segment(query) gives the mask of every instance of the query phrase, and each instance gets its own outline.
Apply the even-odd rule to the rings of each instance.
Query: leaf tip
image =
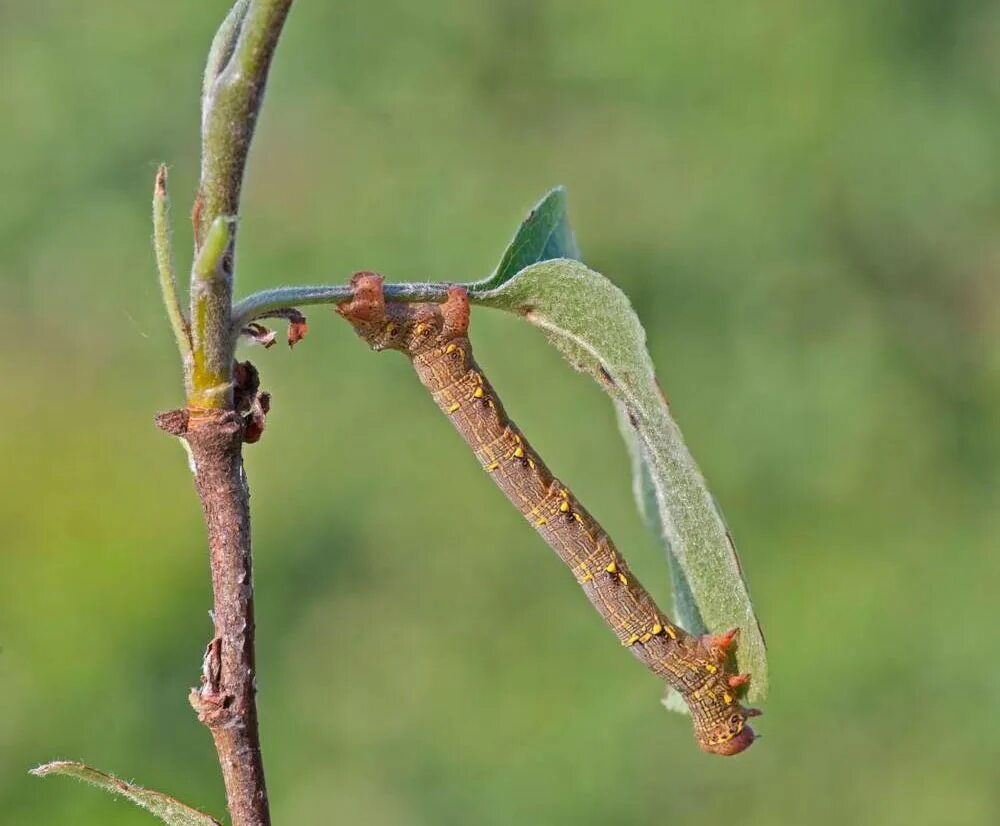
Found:
[[[157,198],[163,199],[167,197],[167,188],[168,170],[166,164],[161,163],[158,167],[155,178],[154,189],[154,193]]]

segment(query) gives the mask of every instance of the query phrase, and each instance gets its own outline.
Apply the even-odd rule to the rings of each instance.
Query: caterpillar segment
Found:
[[[465,288],[451,287],[443,303],[385,303],[381,275],[359,272],[352,278],[353,298],[337,310],[374,350],[395,349],[406,354],[436,403],[475,453],[479,463],[510,501],[570,569],[585,594],[624,647],[682,696],[691,711],[695,740],[704,751],[730,756],[749,748],[755,735],[747,720],[761,712],[741,705],[737,697],[749,681],[749,675],[727,671],[731,650],[737,641],[737,629],[718,635],[693,636],[671,622],[642,586],[597,521],[552,473],[507,414],[497,394],[474,359],[468,335],[469,303]]]

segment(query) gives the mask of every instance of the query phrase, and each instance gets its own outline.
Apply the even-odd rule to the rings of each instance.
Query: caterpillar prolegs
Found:
[[[727,673],[727,654],[736,637],[736,630],[719,635],[692,636],[669,621],[631,572],[606,533],[561,482],[554,477],[505,412],[501,402],[473,358],[468,332],[469,302],[464,288],[450,288],[445,303],[385,303],[380,275],[358,272],[352,280],[353,298],[337,310],[374,350],[393,349],[407,353],[420,379],[501,490],[571,570],[587,596],[624,646],[683,697],[691,712],[696,742],[703,750],[722,755],[738,754],[754,741],[754,731],[745,721],[761,712],[741,705],[736,698],[739,689],[749,681],[749,675]]]

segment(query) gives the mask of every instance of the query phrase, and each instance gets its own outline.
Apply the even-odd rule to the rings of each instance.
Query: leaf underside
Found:
[[[117,795],[121,795],[171,826],[221,826],[220,822],[208,815],[190,807],[170,796],[145,789],[79,762],[65,761],[54,761],[37,767],[31,771],[34,776],[43,777],[53,774],[70,776],[98,787]]]
[[[632,456],[635,495],[645,522],[663,545],[673,581],[676,620],[691,633],[719,632],[738,626],[741,632],[737,655],[738,670],[752,673],[748,699],[756,702],[766,697],[768,681],[765,644],[730,533],[698,467],[687,448],[656,379],[654,368],[646,347],[646,334],[626,295],[608,279],[573,259],[577,253],[566,218],[563,191],[555,189],[529,216],[492,277],[469,286],[472,299],[477,304],[517,313],[544,331],[549,340],[575,368],[592,376],[615,402],[624,439]],[[677,697],[665,699],[668,709],[686,709]],[[555,248],[564,250],[561,259],[545,260],[544,255]]]

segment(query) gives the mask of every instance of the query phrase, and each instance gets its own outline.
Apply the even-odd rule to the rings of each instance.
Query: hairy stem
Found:
[[[215,73],[215,78],[206,77],[202,113],[202,163],[196,226],[199,243],[216,216],[237,214],[245,167],[254,133],[272,58],[286,18],[293,0],[254,0],[250,3],[238,2],[224,23],[213,45],[208,74]]]
[[[311,305],[340,304],[351,300],[353,294],[350,285],[318,285],[314,286],[297,286],[276,288],[255,293],[235,304],[232,311],[234,331],[238,332],[246,324],[269,313],[290,308]],[[447,297],[448,283],[433,282],[429,283],[410,283],[386,284],[384,288],[386,299],[392,301],[442,301]]]
[[[192,331],[194,342],[191,387],[188,393],[188,407],[207,409],[229,409],[233,402],[231,374],[233,358],[233,348],[228,330],[230,313],[228,306],[220,313],[214,302],[215,295],[231,291],[232,273],[232,256],[235,219],[219,216],[212,223],[195,258],[191,281]],[[216,342],[216,348],[206,346],[210,342]]]
[[[293,0],[240,0],[227,17],[212,44],[203,91],[202,114],[202,155],[201,178],[193,216],[196,252],[201,250],[218,219],[237,217],[246,162],[252,142],[273,55]],[[196,367],[200,368],[202,383],[195,379],[196,404],[221,410],[232,405],[231,391],[227,390],[235,343],[230,322],[236,233],[234,224],[220,266],[212,269],[208,278],[196,270],[192,272],[191,311]]]

